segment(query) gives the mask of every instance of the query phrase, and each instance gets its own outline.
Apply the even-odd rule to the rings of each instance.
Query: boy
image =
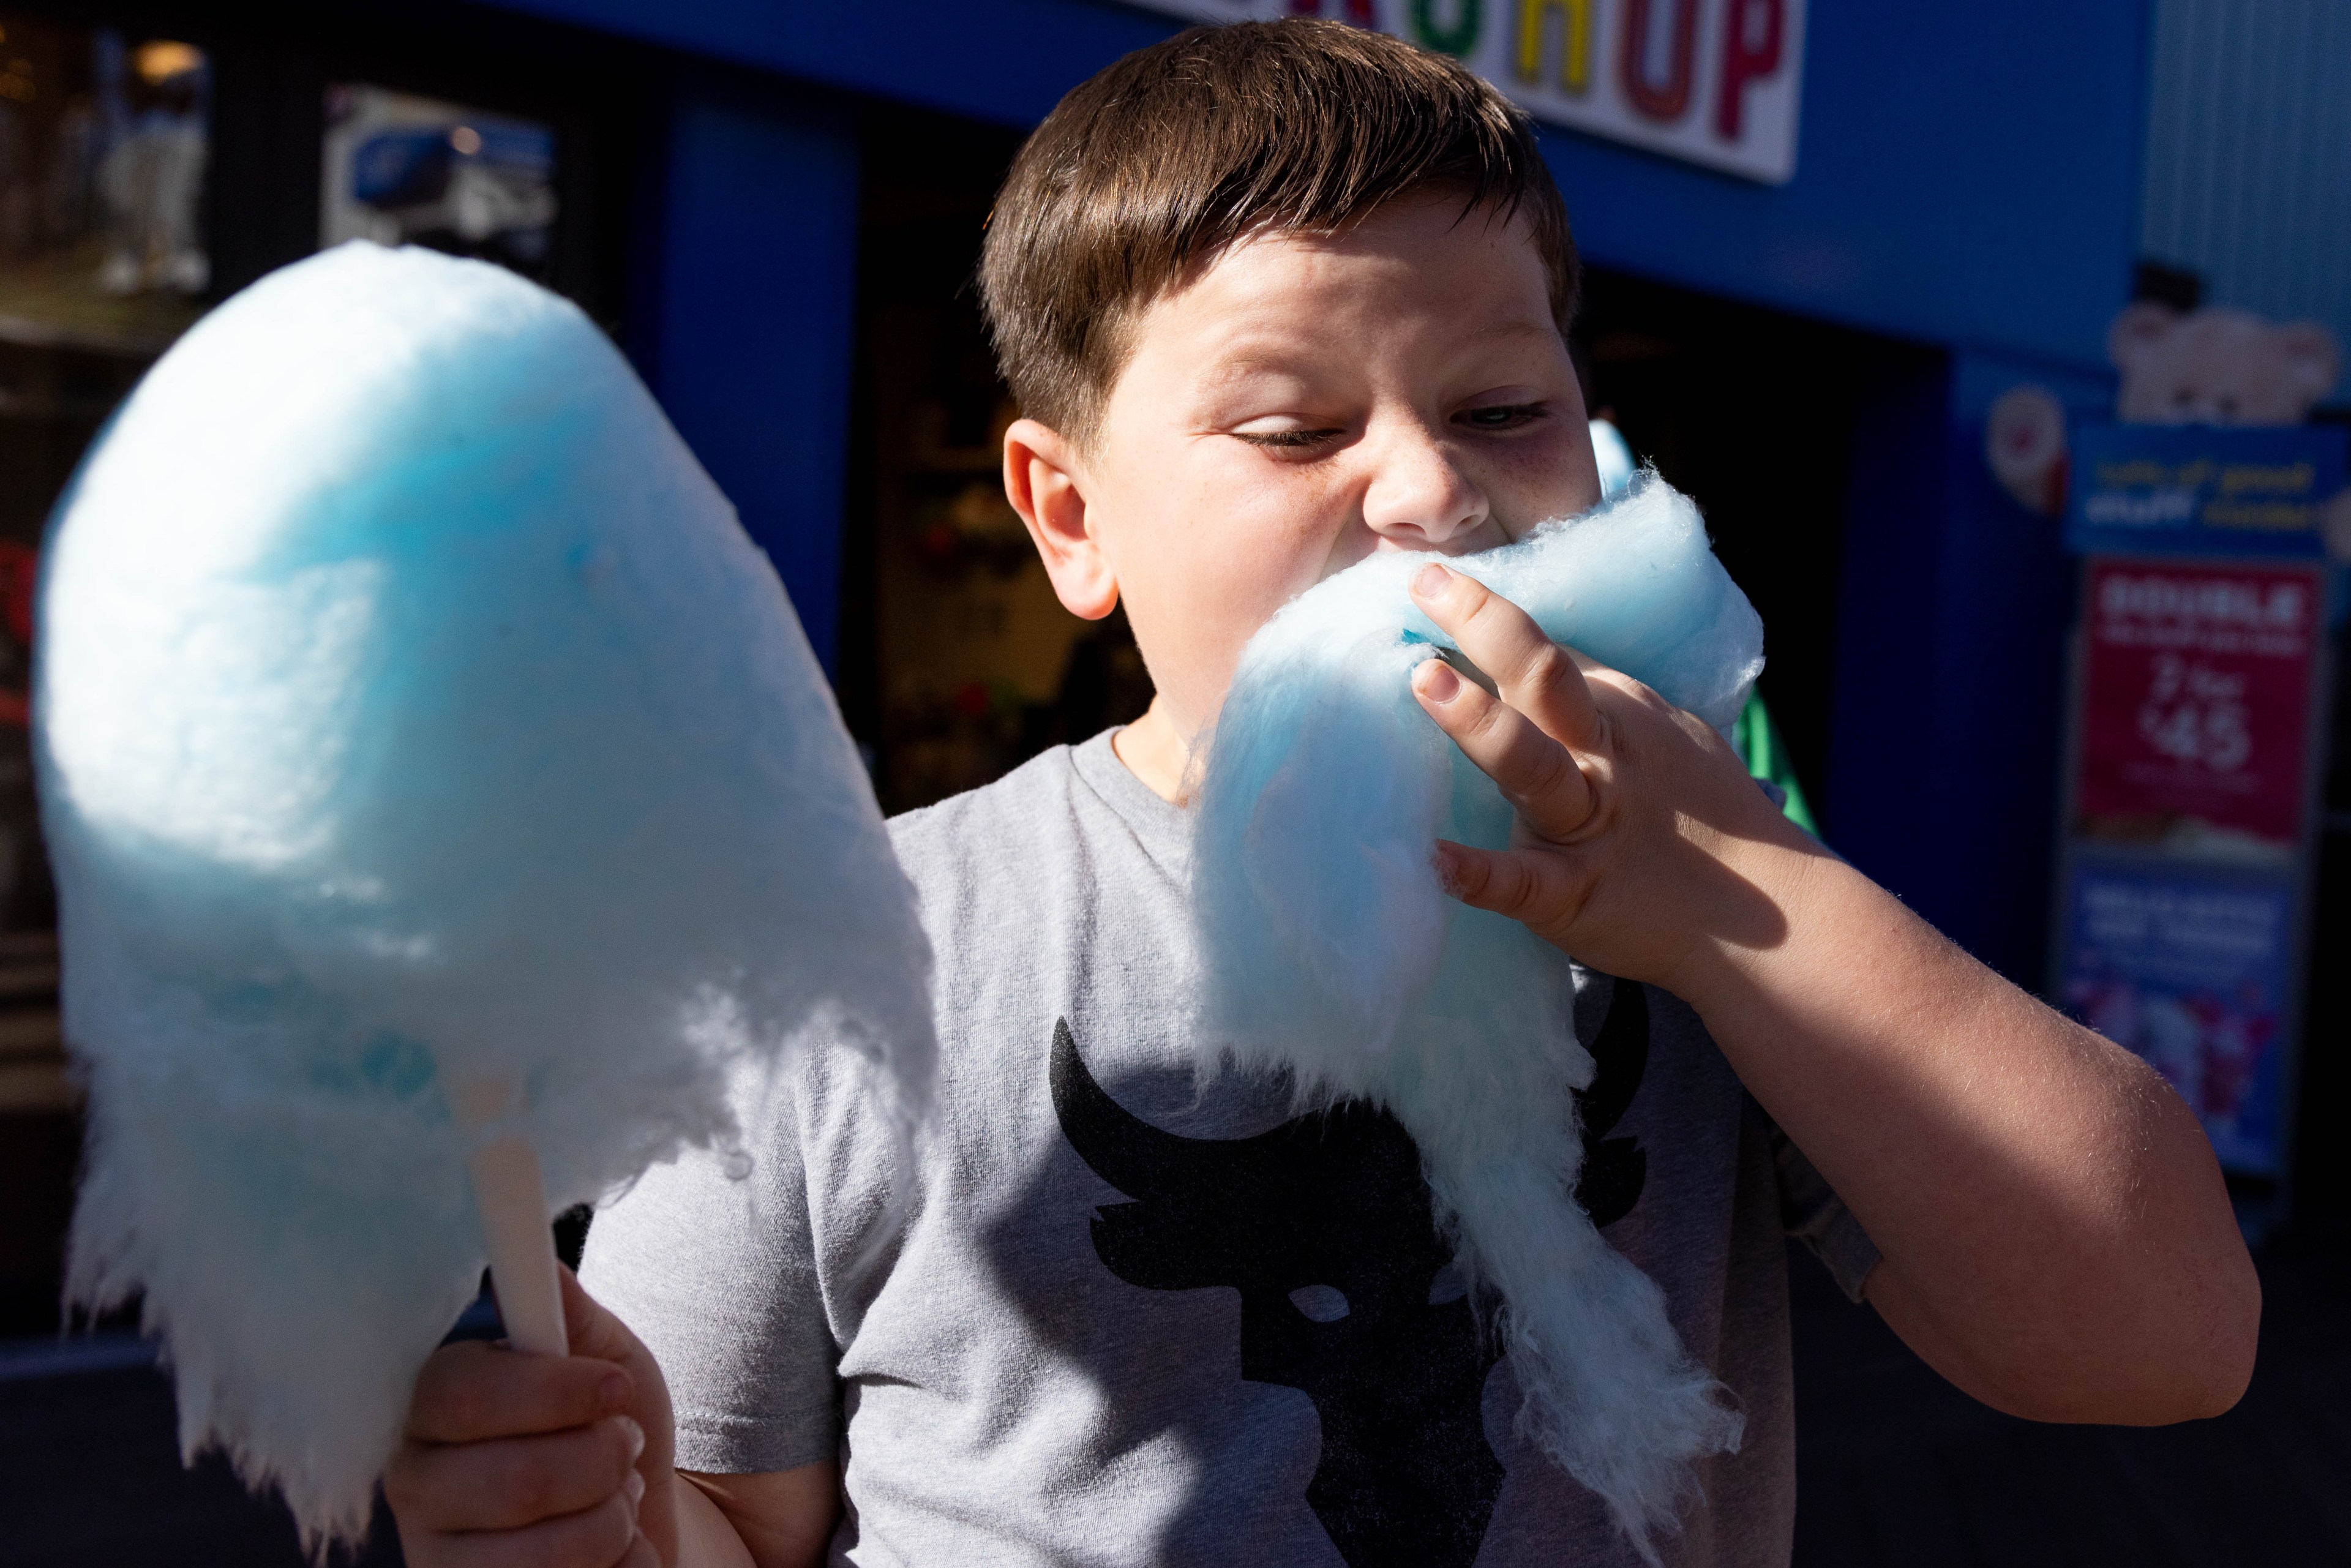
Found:
[[[981,281],[1007,375],[1027,414],[1006,435],[1005,482],[1068,609],[1098,618],[1123,601],[1158,694],[1144,719],[893,826],[936,946],[943,1066],[920,1168],[904,1172],[843,1053],[812,1052],[773,1102],[745,1104],[748,1179],[710,1156],[656,1170],[596,1222],[561,1361],[460,1344],[427,1365],[387,1488],[412,1564],[915,1563],[1620,1563],[1633,1553],[1595,1500],[1512,1432],[1518,1393],[1455,1275],[1402,1129],[1361,1107],[1293,1121],[1278,1083],[1193,1078],[1186,1020],[1184,778],[1249,636],[1290,597],[1374,550],[1478,551],[1598,498],[1584,413],[1563,340],[1577,277],[1562,205],[1518,112],[1452,62],[1332,24],[1197,29],[1125,59],[1071,93],[1023,149],[992,217]],[[2157,1422],[2217,1413],[2250,1376],[2258,1290],[2198,1125],[2144,1066],[1988,973],[1779,817],[1712,732],[1624,678],[1547,643],[1526,617],[1467,578],[1430,567],[1415,584],[1423,607],[1499,685],[1496,697],[1431,662],[1415,678],[1422,706],[1520,809],[1519,848],[1436,852],[1458,897],[1518,917],[1578,959],[1576,1028],[1602,1061],[1584,1123],[1644,1152],[1593,1219],[1665,1291],[1677,1333],[1744,1406],[1745,1446],[1700,1467],[1704,1493],[1665,1551],[1680,1563],[1784,1563],[1793,1509],[1783,1224],[1955,1383],[1991,1405],[2042,1419]]]

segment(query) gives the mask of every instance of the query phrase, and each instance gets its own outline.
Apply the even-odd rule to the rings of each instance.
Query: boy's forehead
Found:
[[[1375,331],[1403,307],[1414,318],[1441,316],[1456,341],[1555,338],[1547,270],[1524,224],[1493,221],[1481,212],[1464,214],[1458,200],[1392,204],[1340,231],[1262,231],[1236,243],[1153,302],[1137,322],[1146,339],[1157,329],[1217,352],[1222,375],[1246,374],[1249,361],[1273,353],[1285,358],[1334,320]]]
[[[1428,191],[1390,200],[1333,227],[1263,226],[1243,235],[1185,276],[1187,282],[1202,281],[1216,272],[1274,261],[1295,267],[1369,262],[1421,265],[1440,255],[1460,263],[1481,256],[1489,264],[1542,270],[1543,264],[1531,227],[1520,214],[1500,213],[1490,204],[1469,206],[1457,192]]]

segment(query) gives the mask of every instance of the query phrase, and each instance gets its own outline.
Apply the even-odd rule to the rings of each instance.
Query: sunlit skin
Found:
[[[2142,1062],[2008,985],[1785,821],[1715,732],[1628,678],[1549,642],[1523,612],[1437,565],[1416,577],[1418,602],[1499,687],[1493,696],[1432,661],[1413,677],[1420,705],[1518,809],[1510,849],[1431,848],[1455,896],[1511,916],[1597,970],[1661,987],[1696,1009],[1738,1076],[1835,1187],[1883,1251],[1866,1298],[1916,1350],[1960,1387],[1996,1407],[2040,1419],[2150,1424],[2218,1413],[2236,1401],[2252,1372],[2260,1293],[2208,1144],[2188,1108]],[[1434,198],[1392,204],[1340,235],[1262,237],[1233,247],[1141,313],[1101,423],[1082,444],[1026,419],[1006,435],[1005,482],[1068,609],[1096,619],[1123,601],[1159,695],[1114,743],[1121,760],[1160,795],[1177,800],[1249,635],[1298,591],[1378,549],[1476,551],[1592,504],[1597,489],[1583,411],[1531,244],[1516,225]],[[628,1329],[566,1277],[573,1356],[553,1359],[452,1346],[427,1364],[386,1487],[414,1567],[649,1568],[657,1563],[800,1568],[821,1562],[841,1506],[833,1462],[761,1475],[700,1476],[674,1469],[670,1403],[658,1367]]]
[[[1063,605],[1081,617],[1101,618],[1123,600],[1158,695],[1147,714],[1113,742],[1122,759],[1158,793],[1176,799],[1191,743],[1216,714],[1243,644],[1284,602],[1321,580],[1379,550],[1479,551],[1595,503],[1598,485],[1578,381],[1550,308],[1547,275],[1523,226],[1442,196],[1391,204],[1337,235],[1266,236],[1237,245],[1141,315],[1130,358],[1083,445],[1031,419],[1014,423],[1005,440],[1006,491],[1029,525]]]

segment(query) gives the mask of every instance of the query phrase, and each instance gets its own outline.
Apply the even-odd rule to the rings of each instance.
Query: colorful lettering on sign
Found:
[[[1672,9],[1667,29],[1658,28],[1652,0],[1625,0],[1620,63],[1620,84],[1627,102],[1640,115],[1664,124],[1680,120],[1688,107],[1693,84],[1698,0],[1664,0]],[[1666,32],[1664,71],[1656,70],[1660,32]]]
[[[2073,434],[2074,481],[2067,513],[2067,543],[2076,550],[2280,556],[2322,559],[2325,552],[2323,522],[2345,489],[2346,448],[2343,431],[2329,426],[2237,427],[2084,424]]]
[[[1793,174],[1809,0],[1129,0],[1132,4],[1210,24],[1317,16],[1395,33],[1452,57],[1496,85],[1537,119],[1756,180],[1781,183]]]
[[[1592,0],[1520,0],[1515,65],[1519,78],[1531,83],[1541,80],[1547,22],[1555,13],[1561,22],[1559,85],[1566,91],[1581,95],[1589,89],[1593,17]]]
[[[2085,601],[2088,649],[2084,672],[2076,827],[2089,839],[2154,843],[2224,839],[2245,846],[2286,852],[2302,834],[2309,699],[2315,675],[2322,598],[2317,577],[2298,566],[2189,565],[2094,559]]]
[[[1417,41],[1431,48],[1458,57],[1465,57],[1475,51],[1482,28],[1482,0],[1453,0],[1453,19],[1449,25],[1438,21],[1436,14],[1441,0],[1412,0],[1412,16]]]
[[[1738,142],[1743,127],[1747,89],[1751,83],[1767,79],[1779,69],[1786,19],[1784,0],[1729,0],[1722,35],[1721,65],[1717,89],[1716,134],[1726,141]]]

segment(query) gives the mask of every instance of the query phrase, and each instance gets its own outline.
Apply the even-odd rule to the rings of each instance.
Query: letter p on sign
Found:
[[[1738,141],[1743,128],[1745,90],[1750,82],[1774,73],[1781,61],[1785,22],[1784,0],[1729,0],[1723,25],[1721,68],[1719,72],[1715,130],[1723,141]]]

